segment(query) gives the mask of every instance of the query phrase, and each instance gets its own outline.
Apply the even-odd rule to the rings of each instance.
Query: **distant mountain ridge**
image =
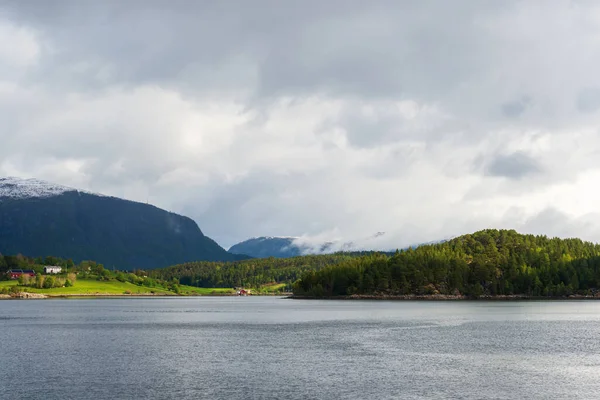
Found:
[[[252,257],[259,258],[275,257],[276,258],[286,258],[312,254],[324,254],[337,252],[341,251],[346,252],[352,252],[373,251],[373,249],[368,249],[363,245],[359,245],[352,241],[341,242],[337,241],[328,241],[316,244],[307,242],[306,240],[300,237],[289,237],[264,236],[260,237],[254,237],[236,244],[229,248],[229,252],[233,254],[244,254]],[[364,242],[383,236],[385,232],[378,232],[375,234],[362,240]],[[388,253],[395,251],[395,249],[381,250]]]
[[[0,178],[0,254],[22,254],[33,257],[50,255],[65,258],[71,258],[77,262],[88,259],[103,263],[107,268],[130,269],[138,268],[147,269],[164,267],[185,262],[202,260],[211,261],[233,261],[248,257],[230,254],[210,238],[204,235],[196,223],[190,218],[166,211],[151,205],[93,193],[34,179],[11,178]]]
[[[294,257],[302,255],[302,249],[294,244],[294,241],[298,238],[290,237],[274,237],[267,236],[263,237],[257,237],[246,240],[236,244],[229,248],[228,252],[232,254],[244,254],[256,258],[267,258],[269,257],[284,258]]]

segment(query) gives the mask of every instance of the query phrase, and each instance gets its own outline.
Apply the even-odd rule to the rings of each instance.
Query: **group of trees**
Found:
[[[43,275],[38,273],[35,277],[31,277],[28,275],[21,275],[18,280],[19,286],[34,287],[40,289],[44,288],[44,289],[60,287],[69,287],[73,286],[75,282],[77,277],[75,273],[68,273],[63,276]]]
[[[141,270],[137,270],[133,272],[116,271],[112,273],[105,269],[102,275],[101,274],[103,280],[110,280],[114,279],[121,282],[128,282],[140,286],[152,288],[161,288],[170,290],[176,293],[180,293],[179,281],[173,278],[168,281],[147,276],[147,272]]]
[[[63,267],[63,271],[75,271],[79,269],[85,268],[86,263],[90,262],[85,261],[78,266],[70,259],[64,259],[52,256],[42,257],[27,257],[21,254],[13,255],[4,255],[0,254],[0,280],[4,276],[7,271],[13,269],[28,269],[36,271],[38,273],[43,273],[43,268],[47,265]]]
[[[162,269],[148,271],[148,276],[167,281],[176,280],[182,284],[193,286],[210,288],[225,287],[255,287],[276,282],[287,284],[287,289],[291,291],[291,285],[307,271],[319,270],[327,266],[338,264],[347,260],[357,257],[357,254],[340,253],[327,255],[312,255],[289,258],[276,258],[254,259],[232,262],[194,262],[182,264]]]
[[[353,259],[315,271],[306,271],[293,288],[295,294],[319,297],[324,296],[340,296],[356,294],[385,294],[394,295],[417,294],[461,294],[469,296],[496,295],[561,296],[573,294],[593,294],[600,285],[600,245],[576,239],[561,239],[519,234],[513,230],[484,230],[439,244],[427,245],[396,252],[393,256],[373,255]]]

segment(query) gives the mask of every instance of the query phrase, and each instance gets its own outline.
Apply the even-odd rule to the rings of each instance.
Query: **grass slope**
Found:
[[[135,285],[128,282],[121,282],[116,280],[106,281],[100,281],[89,279],[78,279],[73,287],[68,287],[45,289],[41,289],[29,287],[22,287],[22,290],[27,292],[44,294],[50,296],[65,296],[88,295],[122,295],[126,294],[137,295],[135,294],[144,295],[152,294],[163,295],[177,295],[174,292],[160,288],[153,288]],[[231,294],[235,293],[233,289],[221,288],[199,288],[181,285],[180,288],[180,293],[184,295],[218,295]],[[18,281],[0,281],[0,288],[18,286]]]
[[[180,293],[184,295],[223,295],[236,294],[236,291],[230,288],[204,288],[182,285],[180,285]]]
[[[275,283],[273,284],[269,284],[260,286],[258,289],[254,290],[255,292],[267,294],[275,294],[281,292],[286,287],[286,283]]]

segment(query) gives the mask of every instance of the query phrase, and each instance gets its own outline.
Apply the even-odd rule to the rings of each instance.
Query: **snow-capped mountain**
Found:
[[[201,260],[233,260],[242,258],[227,252],[211,239],[205,236],[194,221],[189,218],[160,209],[150,205],[92,193],[35,179],[0,178],[0,253],[10,255],[19,253],[34,257],[54,256],[73,259],[74,261],[93,260],[118,269],[148,269]]]
[[[91,194],[95,194],[90,192],[77,190],[77,189],[48,182],[33,178],[29,179],[24,179],[13,177],[8,177],[4,178],[0,178],[0,201],[4,198],[18,199],[33,198],[43,198],[57,196],[67,192],[79,192]]]

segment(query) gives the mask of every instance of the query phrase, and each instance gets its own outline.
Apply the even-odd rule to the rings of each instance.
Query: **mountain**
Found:
[[[333,241],[314,243],[309,242],[302,238],[296,237],[275,237],[267,236],[252,238],[233,245],[228,251],[233,254],[243,254],[257,258],[265,258],[269,257],[282,258],[294,257],[302,255],[315,254],[327,254],[341,251],[348,252],[355,252],[360,251],[368,247],[368,244],[385,234],[384,232],[379,232],[369,237],[361,240],[356,243],[352,241],[345,242]]]
[[[0,254],[22,254],[33,257],[54,256],[73,259],[76,263],[83,260],[93,260],[104,264],[106,268],[129,269],[152,269],[196,260],[219,261],[230,261],[246,258],[228,253],[214,241],[203,234],[195,222],[191,219],[150,205],[78,190],[35,179],[1,178],[0,183]]]
[[[269,257],[284,258],[294,257],[302,255],[302,249],[293,243],[297,238],[289,237],[258,237],[246,240],[232,246],[228,251],[232,254],[243,254],[257,258],[267,258]]]

